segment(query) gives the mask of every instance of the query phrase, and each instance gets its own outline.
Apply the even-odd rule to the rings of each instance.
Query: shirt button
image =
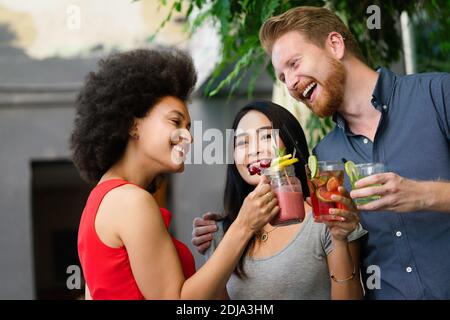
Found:
[[[396,234],[397,237],[401,237],[402,235],[401,231],[397,231]]]
[[[366,138],[363,140],[364,144],[367,144],[368,143],[368,139]]]
[[[406,272],[411,273],[412,272],[412,268],[411,267],[407,267],[406,270]]]

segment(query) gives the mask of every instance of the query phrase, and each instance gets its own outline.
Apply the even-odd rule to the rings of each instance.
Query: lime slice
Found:
[[[347,174],[350,180],[350,182],[352,186],[353,187],[355,183],[359,178],[358,170],[356,167],[355,163],[352,161],[347,161],[344,167]]]
[[[334,202],[331,197],[332,197],[333,194],[338,195],[339,195],[339,192],[336,191],[332,192],[326,190],[326,188],[320,188],[316,190],[316,197],[321,201],[331,203],[329,202]]]
[[[317,175],[318,169],[318,161],[316,156],[312,155],[310,155],[308,159],[308,165],[309,169],[311,172],[311,179],[315,177]]]

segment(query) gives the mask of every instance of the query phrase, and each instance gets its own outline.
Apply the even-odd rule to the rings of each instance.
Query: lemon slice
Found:
[[[290,154],[280,157],[274,158],[271,163],[271,167],[273,167],[277,165],[281,162],[285,160],[290,159],[292,156],[292,154]]]
[[[274,168],[274,169],[279,170],[281,170],[290,165],[295,163],[299,161],[299,159],[297,158],[293,158],[291,159],[285,160],[277,164]]]

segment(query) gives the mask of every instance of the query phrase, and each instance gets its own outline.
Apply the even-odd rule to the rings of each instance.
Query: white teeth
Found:
[[[303,97],[305,97],[305,99],[311,89],[316,85],[316,82],[313,82],[307,86],[303,92]]]
[[[184,155],[184,149],[180,146],[176,145],[175,147],[174,145],[174,149],[177,151],[178,151]]]

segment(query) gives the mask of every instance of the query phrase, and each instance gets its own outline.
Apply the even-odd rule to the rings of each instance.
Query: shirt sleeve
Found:
[[[356,229],[350,234],[349,234],[347,238],[348,242],[351,242],[357,240],[367,234],[368,232],[367,230],[363,229],[362,225],[359,222],[358,225]]]
[[[348,235],[347,239],[348,243],[359,239],[368,233],[361,225],[359,222],[358,225],[354,231]],[[333,249],[333,247],[331,235],[330,231],[328,227],[325,227],[325,231],[323,243],[324,243],[324,250],[327,256]]]
[[[441,77],[436,78],[434,83],[431,86],[431,93],[434,105],[438,114],[440,120],[442,124],[444,133],[448,141],[450,141],[450,73],[443,73]]]
[[[327,256],[333,249],[333,247],[331,235],[329,228],[326,225],[324,229],[325,230],[324,239],[323,241],[324,245],[324,250]]]
[[[211,246],[207,249],[204,255],[205,257],[205,261],[206,261],[211,257],[215,250],[218,246],[224,235],[223,221],[218,221],[216,222],[217,226],[217,230],[214,234],[213,239],[211,242]]]

